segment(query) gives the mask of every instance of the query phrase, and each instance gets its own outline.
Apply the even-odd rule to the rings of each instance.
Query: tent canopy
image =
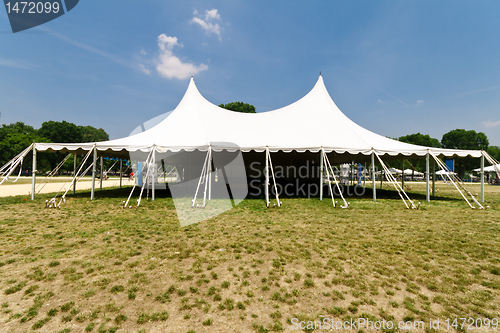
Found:
[[[160,152],[192,151],[196,150],[205,151],[210,148],[215,151],[226,150],[233,151],[237,145],[243,152],[262,152],[268,149],[272,152],[318,152],[322,149],[328,153],[345,154],[352,155],[354,161],[364,159],[374,151],[381,156],[392,157],[425,156],[429,151],[440,157],[466,156],[481,157],[481,151],[473,150],[458,150],[434,148],[408,144],[379,135],[356,124],[341,112],[331,98],[320,76],[312,90],[302,98],[294,103],[276,110],[254,114],[239,113],[221,108],[207,101],[199,92],[192,78],[184,96],[178,105],[165,119],[155,126],[143,132],[119,139],[93,143],[36,143],[36,149],[40,151],[60,151],[80,153],[96,148],[100,155],[128,158],[129,152],[140,151],[146,152],[155,149]]]

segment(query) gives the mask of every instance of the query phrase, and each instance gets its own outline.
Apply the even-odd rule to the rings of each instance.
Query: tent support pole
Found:
[[[320,162],[319,187],[320,201],[322,201],[323,197],[323,150],[321,150],[320,153]]]
[[[372,167],[372,187],[373,197],[373,201],[376,201],[376,192],[375,175],[375,159],[374,150],[372,149],[371,159]]]
[[[212,166],[213,160],[212,153],[211,151],[209,163],[208,175],[208,200],[211,200],[211,191],[212,175],[213,169],[212,171]]]
[[[269,187],[268,189],[269,183],[269,169],[268,152],[266,148],[265,156],[266,155],[265,160],[266,158],[265,171],[265,189],[264,187],[265,193],[266,207],[269,207],[270,202],[269,199]]]
[[[430,202],[430,194],[429,177],[429,152],[427,152],[426,157],[426,171],[425,175],[426,183],[426,201],[429,202]]]
[[[436,178],[435,169],[435,161],[433,161],[432,166],[432,197],[434,198],[436,195],[436,191],[435,182]]]
[[[36,158],[37,152],[36,147],[37,146],[33,145],[33,154],[32,173],[32,185],[31,196],[31,200],[34,200],[35,196],[36,178]]]
[[[93,160],[92,173],[92,177],[91,196],[91,200],[94,200],[95,188],[95,180],[96,172],[97,154],[97,150],[95,145],[94,144]]]
[[[152,163],[152,165],[153,171],[151,175],[152,191],[152,201],[156,200],[155,199],[155,184],[157,171],[156,162],[156,147],[154,144],[153,148]]]
[[[385,173],[384,170],[381,170],[380,178],[381,176],[380,183],[380,188],[382,191],[383,187],[383,181]]]
[[[75,175],[77,170],[77,155],[75,152],[74,157],[74,171],[73,175]],[[76,194],[76,177],[73,182],[73,194]]]
[[[402,188],[404,189],[405,174],[404,169],[405,171],[404,164],[404,158],[402,161]]]
[[[480,179],[481,183],[480,194],[480,199],[481,203],[484,203],[485,200],[484,195],[484,154],[483,152],[481,153],[480,164],[481,169],[480,174]]]
[[[120,175],[119,187],[121,190],[122,186],[122,161],[124,160],[120,159],[120,166],[119,177]]]
[[[100,159],[100,187],[99,191],[102,191],[103,175],[103,156],[101,156]]]

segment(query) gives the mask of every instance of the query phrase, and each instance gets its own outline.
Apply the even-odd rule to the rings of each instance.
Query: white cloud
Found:
[[[14,60],[10,59],[0,58],[0,66],[3,66],[17,68],[26,69],[30,67],[32,66],[27,62],[20,60]]]
[[[488,128],[492,128],[498,126],[500,126],[500,119],[499,121],[495,121],[487,120],[482,122],[484,127]]]
[[[193,13],[194,16],[190,23],[195,23],[199,25],[208,33],[212,33],[216,34],[219,38],[220,41],[221,28],[218,23],[213,23],[214,20],[220,20],[220,14],[218,14],[218,10],[217,9],[214,9],[210,10],[206,10],[204,19],[197,17],[198,13],[197,9]]]
[[[139,64],[139,67],[142,72],[149,75],[150,74],[150,70],[146,68],[143,64]]]
[[[143,49],[141,49],[140,53],[143,55],[147,55],[147,52]]]
[[[158,38],[158,44],[160,51],[160,55],[156,67],[157,71],[162,76],[171,79],[171,78],[184,79],[194,75],[200,72],[208,69],[208,65],[202,64],[196,66],[190,63],[183,63],[179,58],[174,55],[172,50],[176,46],[184,47],[179,43],[177,37],[172,37],[161,34]]]
[[[417,105],[423,104],[424,102],[424,100],[418,100],[417,103]]]

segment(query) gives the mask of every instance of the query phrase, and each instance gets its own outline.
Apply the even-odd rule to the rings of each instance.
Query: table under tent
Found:
[[[373,200],[377,199],[375,186],[376,164],[380,165],[389,183],[395,187],[406,208],[417,208],[385,162],[412,158],[426,158],[426,200],[430,201],[431,194],[430,177],[430,161],[444,171],[449,171],[441,159],[468,156],[481,159],[481,189],[479,201],[464,188],[459,179],[452,172],[443,173],[472,208],[483,208],[484,196],[484,159],[494,166],[499,163],[484,151],[444,149],[414,145],[391,139],[372,132],[356,124],[340,111],[331,98],[320,75],[313,89],[301,99],[280,109],[253,114],[235,112],[221,108],[207,101],[199,92],[192,77],[184,96],[176,108],[163,116],[159,116],[157,124],[124,138],[95,143],[34,143],[0,170],[5,177],[10,175],[30,150],[33,150],[33,190],[36,182],[36,151],[62,152],[85,155],[85,159],[92,160],[92,179],[91,199],[94,200],[96,169],[99,157],[110,157],[140,161],[145,172],[140,194],[149,185],[153,201],[160,185],[157,175],[159,169],[166,173],[165,166],[175,166],[177,182],[193,184],[183,195],[191,196],[191,206],[195,206],[199,196],[203,196],[202,208],[215,196],[214,191],[215,183],[223,184],[219,189],[227,198],[228,192],[234,205],[247,196],[249,185],[259,183],[267,206],[271,205],[270,196],[276,197],[276,206],[281,206],[278,189],[279,181],[278,169],[296,171],[285,176],[289,182],[296,178],[308,184],[316,184],[321,201],[326,193],[335,207],[334,188],[338,188],[337,194],[342,198],[341,207],[347,208],[348,204],[341,192],[336,166],[345,163],[369,163],[373,190]],[[75,167],[74,184],[83,170],[83,165]],[[297,175],[300,169],[308,169],[307,176]],[[124,206],[129,205],[130,195]],[[495,168],[496,172],[500,175],[500,168]],[[32,190],[32,200],[35,194]]]

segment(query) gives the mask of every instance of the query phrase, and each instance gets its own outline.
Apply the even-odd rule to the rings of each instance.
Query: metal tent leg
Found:
[[[74,175],[76,174],[77,168],[77,155],[75,152],[74,157]],[[76,194],[76,183],[77,183],[76,179],[74,179],[73,184],[73,194]]]
[[[124,160],[120,159],[120,167],[119,174],[120,178],[119,183],[119,187],[121,190],[122,186],[122,161]]]
[[[36,159],[37,153],[36,146],[33,146],[33,155],[32,174],[32,185],[31,196],[31,200],[34,200],[35,196],[36,180]]]
[[[95,180],[96,172],[97,154],[97,150],[95,145],[94,147],[93,160],[92,173],[92,177],[91,196],[91,200],[94,200],[95,190]]]
[[[321,150],[320,153],[320,166],[319,181],[319,185],[320,201],[322,201],[323,197],[323,150]]]
[[[264,189],[265,193],[266,207],[269,207],[270,202],[269,197],[269,163],[267,154],[267,150],[266,149],[265,156],[266,154],[265,161],[266,159],[265,170],[265,184]]]
[[[436,195],[436,191],[435,182],[436,178],[435,169],[435,161],[433,161],[432,166],[432,197],[434,198]]]
[[[426,201],[429,202],[430,202],[430,194],[429,177],[429,152],[427,152],[426,157],[426,171],[425,175],[426,183]]]
[[[151,176],[152,190],[152,201],[156,200],[155,199],[155,185],[157,169],[156,166],[156,146],[153,147],[152,166],[152,171],[153,171]]]
[[[373,197],[373,201],[376,201],[376,191],[375,174],[375,157],[373,149],[372,152],[371,156],[372,170],[372,187]]]
[[[480,192],[480,199],[481,203],[484,203],[485,199],[484,190],[484,155],[482,151],[480,161],[480,169],[481,167],[480,176],[481,185]]]
[[[99,191],[102,191],[103,177],[103,156],[101,156],[100,159],[100,187]]]

